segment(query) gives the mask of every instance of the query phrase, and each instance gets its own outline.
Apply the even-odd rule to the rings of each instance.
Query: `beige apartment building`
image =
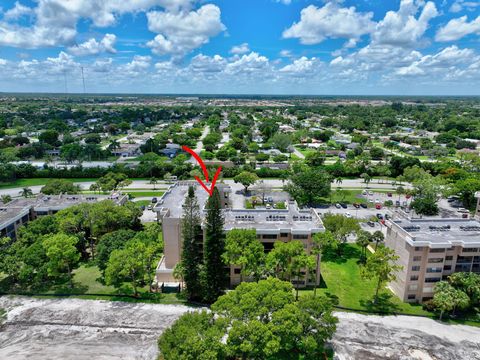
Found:
[[[392,290],[405,302],[421,302],[429,300],[433,297],[434,286],[437,282],[445,279],[454,272],[473,272],[480,273],[480,222],[475,219],[456,219],[405,219],[386,222],[387,232],[385,242],[386,246],[394,250],[399,257],[398,264],[404,268],[397,275],[397,280],[390,284]]]
[[[325,231],[321,219],[313,209],[303,210],[298,208],[295,202],[289,201],[286,209],[254,209],[232,208],[232,203],[238,204],[238,201],[232,202],[232,192],[229,186],[218,183],[217,188],[221,196],[225,222],[224,228],[226,232],[235,229],[255,229],[258,240],[263,244],[265,252],[269,252],[277,241],[285,242],[295,240],[302,241],[306,250],[310,252],[312,235],[318,232]],[[188,190],[188,185],[194,185],[202,214],[208,195],[194,182],[180,182],[173,185],[162,197],[154,209],[157,213],[159,219],[162,223],[164,242],[164,255],[159,264],[156,271],[156,280],[158,284],[178,282],[173,276],[173,269],[180,260],[182,248],[181,221],[183,211],[182,207]],[[230,266],[230,283],[233,287],[240,282],[240,267]],[[303,278],[298,280],[299,286],[313,285],[315,281],[314,276],[305,272]],[[203,242],[203,236],[199,237],[198,242]]]

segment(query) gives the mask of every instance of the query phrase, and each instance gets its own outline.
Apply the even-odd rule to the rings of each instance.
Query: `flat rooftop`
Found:
[[[273,232],[280,232],[282,230],[300,233],[318,232],[323,230],[322,221],[315,211],[307,210],[299,210],[295,203],[290,202],[287,209],[283,210],[277,209],[257,209],[229,208],[224,210],[225,226],[225,230],[229,230],[235,228],[254,228],[258,231]],[[155,207],[156,212],[163,208],[169,209],[169,217],[174,218],[181,218],[183,214],[183,205],[188,191],[188,187],[193,183],[185,183],[179,182],[174,185],[164,194]],[[208,196],[207,192],[203,190],[200,185],[194,184],[196,194],[201,211],[204,209]],[[237,196],[230,191],[227,191],[230,197]],[[229,187],[228,185],[218,184],[217,186]]]
[[[312,232],[321,232],[324,228],[322,222],[317,213],[311,210],[305,211],[300,211],[294,203],[289,203],[287,210],[273,210],[257,209],[259,210],[237,209],[227,210],[224,212],[225,220],[225,230],[230,230],[235,228],[254,229],[258,232],[273,233],[271,232],[279,233],[283,231],[301,234],[306,234]]]
[[[469,247],[480,246],[480,221],[472,219],[411,219],[409,220],[398,220],[390,222],[403,230],[407,234],[407,239],[412,245],[425,244],[435,246],[446,246],[459,245]]]

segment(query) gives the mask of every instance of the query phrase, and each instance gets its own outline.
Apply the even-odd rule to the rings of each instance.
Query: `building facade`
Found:
[[[434,287],[437,282],[445,279],[455,272],[471,272],[480,273],[480,221],[473,219],[457,219],[409,219],[386,222],[387,231],[385,242],[386,246],[394,250],[399,258],[397,264],[404,268],[397,275],[397,280],[389,285],[398,297],[407,302],[421,302],[433,299]]]
[[[311,251],[312,237],[315,233],[325,231],[319,215],[313,209],[303,210],[298,208],[295,202],[289,201],[285,209],[254,209],[232,208],[231,191],[229,186],[218,183],[217,188],[220,194],[225,222],[224,227],[225,232],[235,229],[252,229],[256,231],[257,238],[262,244],[266,253],[272,250],[275,242],[281,241],[286,242],[296,240],[302,241],[307,252]],[[154,209],[157,213],[158,218],[162,223],[164,242],[164,255],[159,264],[156,271],[156,280],[158,284],[177,282],[173,275],[173,268],[180,262],[182,249],[182,237],[181,220],[183,213],[182,208],[189,186],[193,185],[197,189],[196,194],[200,206],[202,217],[204,213],[204,207],[209,195],[195,183],[191,182],[175,183],[162,197]],[[236,266],[230,266],[230,285],[234,286],[240,283],[240,268]],[[303,278],[293,281],[302,287],[315,284],[314,276],[305,272]],[[197,240],[203,243],[203,234]]]

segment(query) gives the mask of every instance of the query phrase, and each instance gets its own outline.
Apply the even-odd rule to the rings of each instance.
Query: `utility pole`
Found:
[[[84,68],[82,65],[81,70],[82,76],[83,88],[83,92],[85,96],[86,93],[85,79],[84,74]]]

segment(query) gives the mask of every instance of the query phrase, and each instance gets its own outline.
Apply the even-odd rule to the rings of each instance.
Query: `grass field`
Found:
[[[325,254],[321,265],[321,271],[324,282],[322,287],[317,290],[321,293],[332,295],[338,298],[339,306],[347,307],[352,309],[386,311],[391,312],[399,312],[416,315],[434,316],[433,314],[423,309],[421,305],[404,303],[388,289],[383,289],[381,293],[380,300],[375,307],[372,303],[376,284],[375,280],[366,280],[361,277],[359,264],[360,250],[358,246],[351,244],[347,244],[340,256],[335,253]],[[301,294],[311,293],[314,290],[302,290]]]
[[[44,178],[33,178],[29,179],[20,179],[7,183],[0,183],[0,189],[19,188],[35,186],[41,185],[45,185],[48,181],[54,179]],[[98,180],[94,178],[72,178],[70,179],[62,179],[67,180],[73,182],[90,182]]]
[[[159,190],[153,191],[131,191],[130,190],[126,191],[127,194],[134,197],[159,197],[163,195],[164,193],[164,191],[157,191]]]
[[[343,202],[351,204],[352,203],[365,203],[366,199],[361,197],[357,197],[363,192],[359,190],[346,190],[344,189],[340,191],[336,191],[335,189],[332,189],[331,194],[331,200],[330,197],[324,198],[322,198],[322,202],[327,203],[333,203]]]

